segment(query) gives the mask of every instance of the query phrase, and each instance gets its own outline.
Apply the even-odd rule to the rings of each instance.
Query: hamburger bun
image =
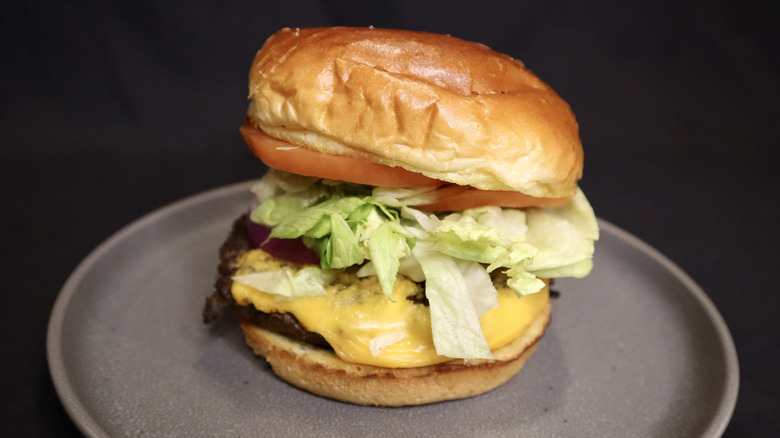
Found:
[[[550,302],[522,334],[510,343],[494,351],[494,359],[464,360],[454,360],[439,364],[413,368],[387,368],[346,362],[338,358],[332,351],[319,348],[264,329],[245,320],[240,322],[246,341],[256,354],[265,358],[277,376],[294,385],[315,394],[346,402],[365,405],[388,406],[416,405],[470,397],[487,392],[501,385],[517,374],[534,352],[550,320]]]
[[[384,165],[403,168],[439,180],[485,190],[517,191],[536,197],[567,197],[573,195],[582,173],[583,154],[575,118],[569,106],[548,86],[517,60],[478,44],[445,35],[385,29],[336,27],[330,28],[284,29],[270,37],[254,59],[250,73],[248,122],[270,136],[323,153],[363,158]]]

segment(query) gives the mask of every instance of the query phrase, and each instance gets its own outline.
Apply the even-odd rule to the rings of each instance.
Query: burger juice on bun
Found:
[[[591,271],[594,244],[599,232],[594,212],[577,184],[582,174],[583,156],[576,120],[569,106],[519,61],[478,44],[443,35],[371,28],[283,29],[269,38],[254,59],[250,74],[248,115],[240,131],[250,148],[270,169],[252,189],[256,199],[245,216],[238,218],[220,252],[221,261],[215,291],[207,300],[203,320],[213,321],[222,305],[236,308],[247,344],[285,381],[319,395],[357,404],[390,406],[413,405],[474,396],[489,391],[513,377],[533,353],[550,320],[549,280],[558,277],[583,277]]]

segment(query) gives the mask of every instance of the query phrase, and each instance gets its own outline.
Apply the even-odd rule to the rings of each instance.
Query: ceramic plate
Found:
[[[210,326],[203,325],[200,314],[206,296],[211,293],[219,247],[235,217],[244,211],[249,200],[248,182],[196,195],[143,217],[104,242],[82,262],[63,287],[50,318],[47,343],[49,365],[55,387],[68,413],[84,434],[90,437],[141,435],[161,437],[204,436],[448,436],[616,436],[720,436],[734,409],[738,384],[738,365],[732,339],[720,315],[701,289],[668,259],[626,232],[602,220],[593,273],[583,280],[558,280],[555,285],[561,296],[553,301],[553,320],[536,352],[518,376],[491,392],[475,398],[416,407],[384,408],[355,406],[311,395],[277,379],[263,361],[246,348],[234,317],[226,316]]]

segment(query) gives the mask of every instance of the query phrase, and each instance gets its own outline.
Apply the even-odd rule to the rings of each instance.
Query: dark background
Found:
[[[90,251],[118,229],[158,207],[205,190],[258,177],[264,170],[242,143],[238,131],[245,110],[248,67],[256,50],[277,28],[323,25],[370,25],[440,32],[482,42],[522,60],[569,102],[578,118],[586,156],[583,186],[599,216],[638,236],[673,260],[703,287],[728,323],[738,351],[741,376],[739,398],[726,437],[780,436],[780,357],[777,284],[780,238],[780,187],[777,162],[780,143],[780,42],[778,8],[771,2],[626,2],[430,2],[417,1],[347,2],[313,1],[250,2],[224,0],[199,2],[133,1],[124,6],[100,1],[2,1],[0,8],[0,186],[2,190],[2,315],[0,375],[0,430],[4,436],[74,436],[78,433],[59,402],[49,376],[45,352],[46,325],[54,301],[67,276]]]

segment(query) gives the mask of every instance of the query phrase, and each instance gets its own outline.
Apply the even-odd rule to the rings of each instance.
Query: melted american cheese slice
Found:
[[[291,312],[307,330],[321,334],[341,359],[350,362],[393,368],[425,366],[448,361],[452,358],[437,355],[433,344],[429,308],[406,298],[421,292],[422,286],[401,275],[397,279],[391,301],[384,296],[376,277],[359,278],[354,273],[342,273],[334,283],[326,288],[327,295],[289,299],[269,294],[237,282],[233,282],[232,295],[240,306],[254,305],[256,309],[267,313],[276,312]],[[483,333],[491,350],[496,350],[518,337],[545,306],[549,299],[548,288],[519,299],[509,287],[497,285],[499,306],[479,318]],[[295,269],[295,266],[285,265],[261,250],[254,250],[245,254],[241,260],[236,275],[275,269]]]

